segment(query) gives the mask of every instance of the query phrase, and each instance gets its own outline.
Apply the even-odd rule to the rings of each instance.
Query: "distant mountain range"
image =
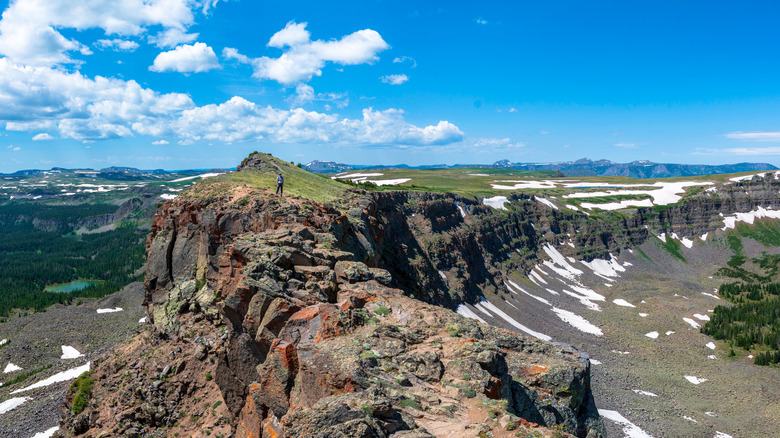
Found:
[[[690,176],[772,170],[778,169],[769,163],[741,163],[722,165],[712,165],[657,163],[646,160],[635,161],[628,163],[618,163],[608,160],[599,160],[595,161],[584,158],[575,161],[548,163],[515,163],[508,160],[501,160],[491,164],[469,164],[414,166],[410,166],[403,164],[391,166],[357,165],[352,165],[327,161],[314,161],[306,165],[307,170],[318,173],[338,173],[353,170],[400,168],[418,169],[472,167],[477,168],[512,169],[527,171],[550,170],[557,170],[569,177],[580,176],[623,176],[635,178],[656,178]]]

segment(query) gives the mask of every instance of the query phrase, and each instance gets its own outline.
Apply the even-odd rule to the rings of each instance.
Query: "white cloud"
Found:
[[[297,85],[295,94],[286,100],[294,104],[301,105],[312,101],[329,102],[333,103],[339,108],[346,108],[349,104],[349,96],[345,93],[315,93],[313,87],[302,83]]]
[[[755,147],[753,148],[733,148],[722,150],[711,150],[710,153],[721,154],[726,154],[746,156],[776,155],[780,155],[780,147]]]
[[[199,33],[187,33],[181,29],[177,28],[171,28],[148,37],[148,41],[160,48],[173,48],[181,44],[193,42],[198,38]]]
[[[149,70],[157,72],[175,71],[180,73],[205,72],[214,69],[220,68],[216,55],[211,47],[203,43],[198,42],[192,45],[182,45],[175,48],[174,50],[160,53],[155,59],[153,65],[149,67]]]
[[[169,144],[169,142],[165,140],[157,140],[152,142],[152,145],[165,145]]]
[[[39,141],[52,140],[55,138],[54,137],[47,133],[40,133],[35,135],[32,139],[34,141]]]
[[[338,40],[325,41],[319,40],[311,41],[309,34],[305,29],[307,23],[296,23],[291,21],[281,30],[273,35],[267,45],[285,50],[279,58],[270,58],[265,56],[258,58],[250,58],[241,54],[235,48],[224,48],[223,57],[251,65],[254,70],[253,77],[260,79],[270,79],[286,85],[308,82],[313,76],[320,76],[327,61],[342,65],[352,65],[372,63],[378,59],[377,53],[390,48],[377,31],[369,29],[360,30],[345,36]]]
[[[416,68],[417,66],[416,60],[414,58],[407,56],[403,56],[401,57],[397,57],[393,59],[393,63],[402,63],[409,62],[412,64],[411,68]]]
[[[522,142],[514,142],[509,138],[503,138],[499,139],[493,138],[479,138],[473,140],[473,147],[488,150],[498,150],[503,151],[523,148],[527,144]]]
[[[476,23],[480,25],[487,25],[488,23],[488,21],[487,20],[480,17],[475,20]]]
[[[629,149],[635,148],[637,147],[635,143],[625,142],[619,142],[621,143],[617,143],[613,146],[620,148]]]
[[[305,29],[308,23],[296,23],[290,20],[282,31],[279,31],[272,36],[267,45],[269,47],[281,48],[294,46],[308,43],[310,40],[310,33]]]
[[[517,109],[513,107],[509,109],[508,112],[512,113],[517,112]]]
[[[7,121],[5,129],[13,131],[37,131],[58,129],[62,138],[73,138],[81,141],[102,139],[130,135],[128,121],[165,118],[178,111],[195,106],[187,95],[177,93],[161,94],[141,87],[137,82],[97,77],[90,79],[77,72],[68,73],[58,69],[14,65],[6,58],[0,58],[0,120]]]
[[[8,148],[7,149],[14,151],[18,151],[21,150],[21,147],[10,145],[6,147]]]
[[[93,0],[87,1],[55,0],[17,0],[12,2],[3,13],[0,23],[0,53],[15,63],[36,66],[48,66],[65,63],[79,63],[70,57],[69,52],[79,51],[83,56],[91,53],[87,47],[74,39],[69,39],[60,33],[60,29],[102,29],[106,35],[135,36],[143,34],[149,26],[161,26],[165,32],[174,28],[182,33],[195,22],[191,8],[205,8],[207,1],[179,0]]]
[[[733,132],[725,134],[725,137],[732,139],[747,141],[780,141],[780,131],[768,132]]]
[[[136,50],[139,46],[139,44],[133,41],[120,39],[101,39],[96,41],[95,46],[101,49],[108,49],[120,51],[132,51]]]
[[[403,111],[395,109],[376,111],[370,108],[363,110],[362,119],[341,118],[337,115],[305,110],[301,108],[282,110],[268,106],[262,107],[237,96],[222,104],[198,107],[182,111],[178,118],[166,121],[150,120],[146,123],[133,123],[133,130],[141,134],[158,135],[173,135],[186,140],[215,140],[228,142],[251,140],[262,140],[281,143],[330,143],[350,145],[401,145],[416,146],[448,144],[462,140],[464,134],[454,125],[446,121],[441,121],[436,125],[420,127],[407,123],[403,117]]]
[[[393,85],[399,85],[407,82],[409,78],[406,74],[394,74],[390,75],[386,75],[381,77],[382,82],[387,83]]]

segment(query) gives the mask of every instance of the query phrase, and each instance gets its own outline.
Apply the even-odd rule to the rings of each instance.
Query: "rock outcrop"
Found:
[[[587,354],[475,322],[436,305],[436,268],[447,246],[434,253],[405,217],[404,204],[433,218],[417,225],[434,228],[437,236],[456,231],[462,221],[455,204],[445,197],[422,194],[402,200],[381,195],[356,197],[340,210],[308,200],[274,197],[245,186],[237,186],[215,199],[179,198],[165,203],[157,212],[147,243],[148,254],[145,302],[151,325],[131,342],[99,361],[91,376],[96,380],[89,406],[77,415],[64,411],[64,428],[57,434],[94,436],[194,436],[205,431],[216,436],[255,437],[340,437],[513,436],[522,431],[565,436],[604,436],[604,428],[589,391],[590,373]],[[463,262],[469,278],[491,281],[481,250]],[[467,243],[457,248],[464,256],[475,236],[453,236]]]

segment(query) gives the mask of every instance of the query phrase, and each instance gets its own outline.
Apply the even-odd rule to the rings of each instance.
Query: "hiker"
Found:
[[[276,194],[278,195],[282,195],[283,197],[283,189],[284,179],[282,175],[282,172],[279,172],[277,178],[277,183]]]

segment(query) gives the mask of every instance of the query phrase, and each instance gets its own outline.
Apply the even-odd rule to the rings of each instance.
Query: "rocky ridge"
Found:
[[[511,437],[521,431],[576,436],[602,436],[604,430],[589,389],[590,370],[587,355],[567,346],[557,346],[469,320],[442,308],[405,296],[418,292],[392,286],[413,284],[422,269],[386,268],[394,245],[414,246],[414,238],[383,209],[383,198],[356,198],[344,215],[335,208],[308,200],[276,198],[246,186],[238,186],[216,199],[177,198],[158,209],[147,244],[146,307],[153,326],[132,342],[100,360],[91,375],[95,384],[89,406],[77,416],[67,412],[59,435],[124,436],[196,435],[199,430],[218,436],[474,436],[480,434]]]

